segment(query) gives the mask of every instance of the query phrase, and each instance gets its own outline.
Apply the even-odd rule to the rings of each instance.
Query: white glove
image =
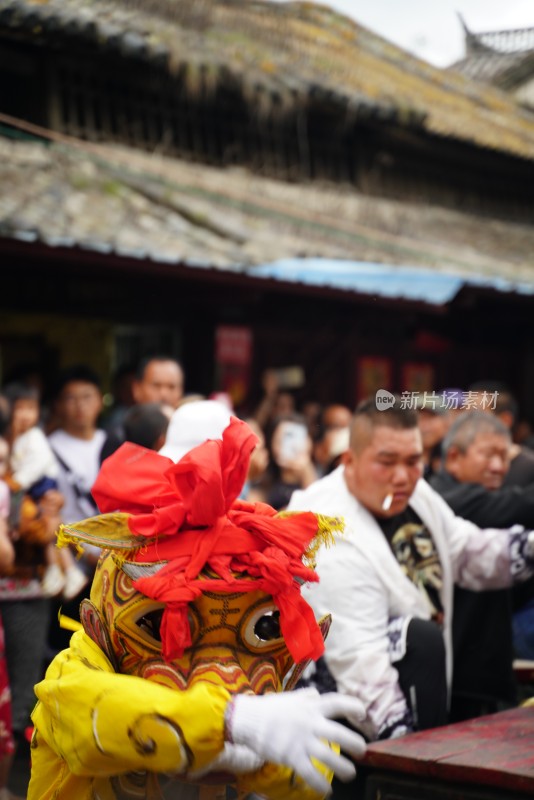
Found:
[[[311,787],[323,795],[331,793],[330,785],[326,778],[319,772],[311,761],[312,757],[331,769],[340,780],[348,782],[356,776],[356,769],[353,763],[330,748],[326,742],[334,742],[354,757],[362,756],[366,748],[364,740],[360,735],[340,723],[333,721],[336,716],[362,720],[366,715],[359,699],[336,693],[319,694],[314,688],[294,691],[261,695],[238,695],[230,702],[226,716],[227,737],[234,743],[247,745],[265,760],[290,767]]]
[[[202,769],[188,773],[188,778],[196,780],[209,773],[214,772],[227,772],[233,774],[237,774],[253,772],[263,766],[264,760],[248,747],[243,745],[226,742],[223,751],[212,761]]]

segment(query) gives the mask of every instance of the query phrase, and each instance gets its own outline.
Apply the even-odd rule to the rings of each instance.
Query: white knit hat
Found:
[[[209,439],[221,439],[224,429],[229,425],[232,414],[228,408],[220,402],[212,400],[190,401],[178,408],[172,415],[167,431],[165,442],[159,453],[170,458],[176,463],[189,451]]]

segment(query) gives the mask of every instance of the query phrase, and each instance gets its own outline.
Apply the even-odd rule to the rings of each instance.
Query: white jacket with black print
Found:
[[[426,597],[403,572],[376,520],[348,491],[344,478],[344,466],[340,467],[332,473],[304,490],[294,492],[288,511],[307,510],[345,518],[345,532],[337,536],[335,546],[321,548],[316,559],[320,582],[304,587],[303,594],[312,606],[318,618],[328,613],[332,614],[332,625],[326,641],[326,663],[337,684],[338,691],[356,696],[366,705],[367,720],[354,724],[371,740],[387,735],[409,720],[409,713],[393,662],[403,656],[403,631],[412,617],[430,619],[430,609]],[[528,555],[528,533],[517,526],[509,530],[483,529],[455,515],[447,504],[422,478],[418,483],[409,504],[429,530],[439,555],[443,574],[441,597],[444,614],[443,630],[447,655],[447,674],[450,688],[452,665],[451,625],[452,617],[453,583],[472,590],[505,588],[534,574],[533,564]]]

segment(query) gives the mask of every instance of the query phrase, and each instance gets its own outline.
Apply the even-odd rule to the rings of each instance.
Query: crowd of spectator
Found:
[[[60,522],[71,523],[99,513],[90,491],[104,459],[126,441],[166,454],[170,439],[201,426],[207,439],[214,406],[246,419],[258,438],[241,498],[268,503],[278,510],[297,508],[346,516],[355,532],[381,530],[378,546],[394,554],[396,567],[416,588],[405,589],[402,601],[391,601],[398,576],[392,570],[386,581],[383,561],[372,562],[373,540],[369,535],[366,554],[350,548],[351,533],[332,561],[318,562],[319,575],[325,570],[316,610],[349,618],[333,629],[325,660],[317,671],[329,685],[361,697],[370,690],[367,737],[385,737],[502,708],[518,702],[512,663],[515,657],[534,659],[534,588],[525,541],[521,544],[524,563],[512,580],[502,565],[517,525],[534,529],[534,452],[513,439],[519,421],[517,403],[505,386],[484,382],[469,387],[470,411],[459,403],[444,402],[453,391],[425,394],[409,409],[401,396],[392,415],[379,411],[371,400],[356,412],[334,398],[326,406],[311,401],[298,408],[294,394],[279,386],[274,369],[263,373],[261,399],[254,408],[234,409],[229,395],[188,395],[183,367],[174,357],[156,355],[144,359],[133,369],[117,372],[115,401],[106,409],[99,377],[86,364],[69,367],[58,375],[44,408],[39,389],[30,379],[7,382],[0,395],[0,688],[11,687],[10,719],[0,729],[8,732],[0,742],[0,799],[9,797],[9,765],[17,748],[25,751],[35,686],[52,656],[66,645],[70,634],[58,626],[58,610],[76,619],[80,600],[87,596],[98,553],[87,546],[81,555],[55,546],[55,532]],[[415,709],[410,695],[411,655],[420,650],[434,657],[433,676]],[[396,655],[391,643],[403,627],[405,648]],[[398,490],[390,483],[395,469],[405,482]],[[380,685],[375,694],[367,678],[372,673]],[[506,529],[506,542],[489,529]],[[497,580],[492,565],[498,560],[502,572]],[[379,626],[383,624],[383,643],[376,644]],[[476,396],[496,400],[476,404]],[[424,543],[420,530],[431,531]],[[452,712],[446,698],[452,689]],[[420,603],[423,582],[426,600]]]

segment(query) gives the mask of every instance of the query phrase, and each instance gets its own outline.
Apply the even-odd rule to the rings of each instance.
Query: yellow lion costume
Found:
[[[246,424],[233,418],[219,440],[210,440],[190,451],[176,464],[164,456],[128,443],[105,461],[93,491],[102,515],[60,529],[59,543],[96,544],[103,549],[88,599],[81,606],[82,629],[73,635],[69,648],[56,657],[36,688],[38,703],[33,713],[32,768],[28,800],[142,800],[227,798],[256,793],[268,798],[318,799],[326,794],[333,772],[348,780],[355,773],[352,764],[324,741],[336,742],[356,756],[364,751],[361,737],[330,718],[359,712],[356,699],[290,690],[305,664],[323,653],[323,635],[300,591],[303,582],[318,580],[311,564],[314,550],[339,522],[308,513],[281,516],[268,506],[237,501],[256,439]]]

